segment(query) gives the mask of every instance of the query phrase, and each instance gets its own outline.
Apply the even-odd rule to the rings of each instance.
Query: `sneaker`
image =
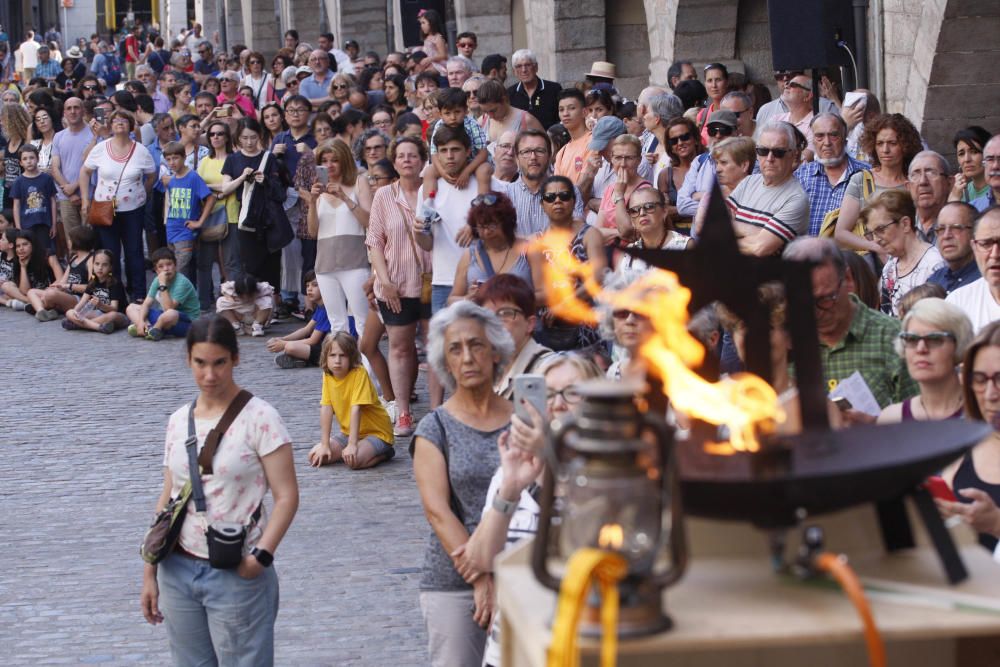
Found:
[[[395,437],[408,437],[412,435],[414,431],[413,420],[411,413],[403,413],[398,416],[393,430]]]
[[[99,328],[100,333],[105,334],[111,334],[115,331],[115,327],[113,322],[105,322],[100,325]],[[63,324],[65,325],[68,321],[64,320]]]
[[[288,307],[283,304],[282,305],[273,310],[273,319],[276,320],[281,321],[289,319],[291,317],[291,313]]]
[[[396,401],[387,401],[383,398],[380,397],[380,401],[385,409],[389,417],[391,423],[395,423],[397,416],[397,408]]]
[[[25,304],[23,309],[26,313],[30,315],[35,316],[37,313],[36,309],[30,304]]]
[[[47,322],[59,319],[60,315],[57,310],[51,309],[43,310],[35,312],[35,317],[38,321],[43,322]]]
[[[306,361],[291,356],[285,353],[278,353],[274,359],[275,363],[279,368],[286,369],[302,368],[306,367],[307,363]]]
[[[242,323],[238,322],[232,322],[232,326],[236,335],[241,335],[242,331],[243,331],[243,327]]]
[[[161,341],[164,335],[163,331],[155,327],[152,327],[147,330],[146,339],[156,342]]]
[[[291,313],[291,317],[297,320],[302,321],[306,321],[307,317],[306,311],[300,308]]]
[[[139,337],[137,328],[135,324],[130,324],[127,329],[127,333],[132,337]]]
[[[261,337],[265,335],[264,329],[260,322],[253,322],[250,328],[250,335],[253,337]]]
[[[76,330],[80,327],[67,319],[61,322],[62,327],[66,330]]]
[[[8,302],[9,307],[18,312],[25,311],[28,306],[28,303],[15,299],[10,299],[9,304]]]

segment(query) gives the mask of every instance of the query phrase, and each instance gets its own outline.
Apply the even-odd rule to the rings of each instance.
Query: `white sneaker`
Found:
[[[15,299],[10,299],[9,304],[10,308],[16,311],[24,311],[27,305],[25,302]]]
[[[396,401],[387,401],[383,398],[380,397],[380,400],[388,415],[391,423],[395,424],[397,415],[397,410]]]
[[[251,337],[262,337],[265,333],[262,325],[258,322],[253,322],[251,326]]]
[[[243,331],[243,327],[242,323],[238,322],[232,322],[232,326],[236,335],[238,336],[241,335],[242,331]]]

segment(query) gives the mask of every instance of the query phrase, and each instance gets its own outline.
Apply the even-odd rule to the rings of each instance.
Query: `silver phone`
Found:
[[[537,374],[521,374],[514,377],[513,382],[514,413],[528,424],[533,425],[532,419],[522,401],[529,403],[544,417],[546,413],[547,391],[544,376]]]
[[[325,186],[329,183],[329,175],[328,170],[326,166],[316,166],[315,169],[317,182]]]

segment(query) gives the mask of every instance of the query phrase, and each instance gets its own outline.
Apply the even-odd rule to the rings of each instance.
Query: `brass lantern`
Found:
[[[619,585],[620,597],[619,636],[643,636],[668,629],[672,624],[662,607],[662,590],[679,580],[686,566],[686,547],[679,492],[679,479],[673,455],[674,442],[673,431],[660,417],[640,411],[635,401],[639,388],[625,383],[600,380],[582,384],[580,390],[583,399],[578,413],[555,427],[540,507],[541,515],[532,558],[533,573],[544,586],[558,591],[562,582],[557,572],[577,549],[591,546],[620,553],[628,563],[628,573]],[[597,606],[589,605],[580,626],[583,635],[598,636],[601,632]]]

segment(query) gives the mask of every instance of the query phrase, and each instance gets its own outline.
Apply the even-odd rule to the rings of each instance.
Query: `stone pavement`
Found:
[[[27,315],[4,309],[0,311],[0,366],[6,370],[8,398],[0,432],[0,532],[4,564],[0,571],[0,660],[5,665],[115,664],[168,665],[169,653],[164,628],[147,626],[139,610],[142,564],[137,549],[162,484],[163,436],[168,415],[198,393],[185,362],[182,340],[151,342],[130,339],[124,331],[111,335],[64,331],[58,322],[40,324]],[[394,460],[370,471],[353,472],[341,466],[316,470],[306,464],[307,451],[319,439],[318,412],[321,378],[319,369],[279,370],[259,338],[242,337],[237,382],[278,408],[293,437],[301,507],[276,556],[282,594],[276,630],[277,666],[363,665],[401,667],[426,664],[426,640],[418,603],[419,570],[429,528],[422,513],[405,441]],[[281,334],[294,328],[290,322],[273,328]],[[416,406],[420,417],[427,408],[426,397]]]

